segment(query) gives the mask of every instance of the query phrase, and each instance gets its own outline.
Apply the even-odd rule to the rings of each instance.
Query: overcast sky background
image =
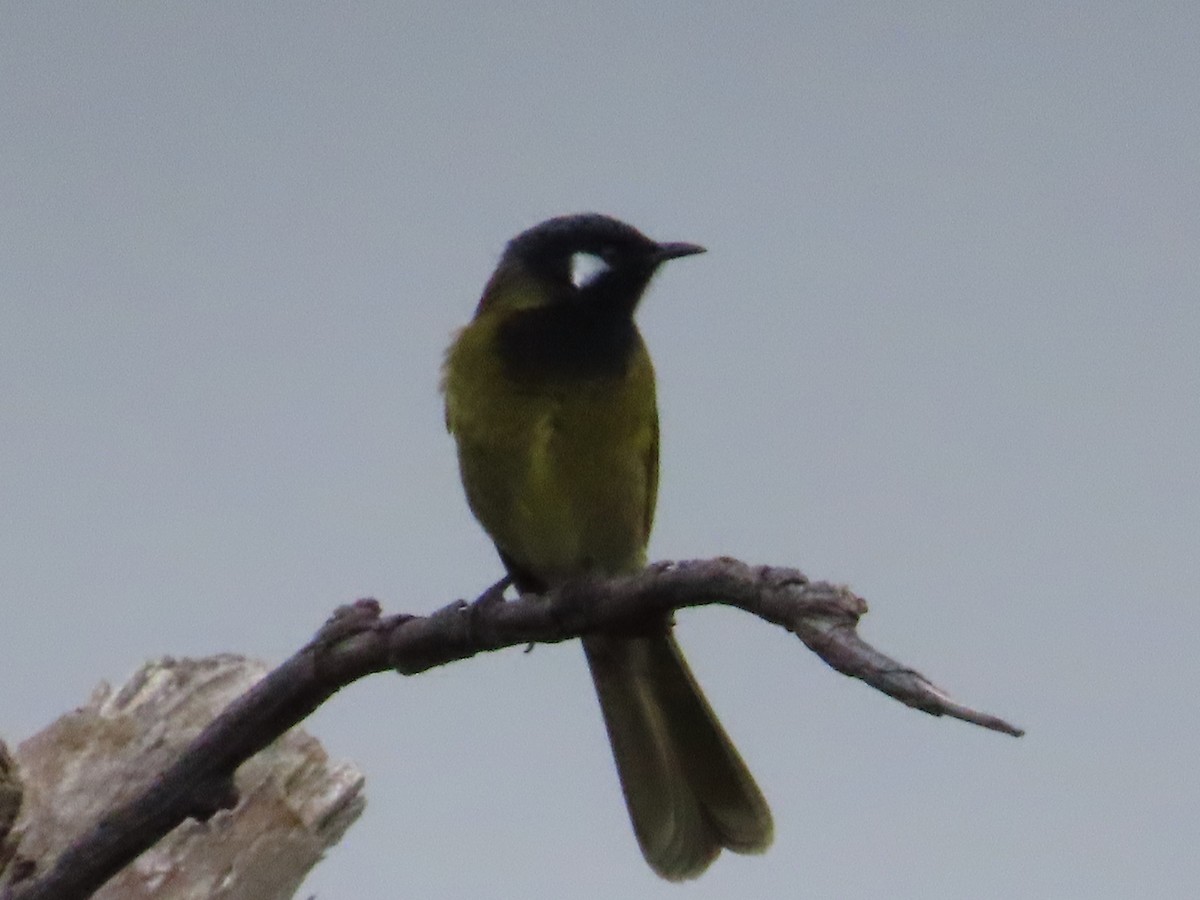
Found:
[[[914,712],[828,669],[786,633],[732,610],[687,611],[678,630],[702,684],[774,804],[778,837],[764,858],[722,857],[702,880],[681,888],[656,881],[637,853],[578,646],[509,651],[410,679],[379,675],[340,694],[308,723],[336,757],[354,760],[368,775],[369,810],[307,884],[321,898],[1108,898],[1188,896],[1200,882],[1200,700],[1200,5],[1192,3],[837,3],[87,4],[5,2],[0,9],[0,576],[0,736],[18,742],[150,658],[235,651],[277,662],[306,640],[336,604],[371,594],[390,611],[425,612],[492,582],[501,568],[463,501],[437,389],[440,359],[510,236],[549,215],[592,209],[620,216],[658,239],[703,242],[711,252],[665,268],[639,316],[659,371],[663,472],[652,558],[734,555],[849,584],[872,604],[864,636],[968,702],[1028,728],[1021,741]]]

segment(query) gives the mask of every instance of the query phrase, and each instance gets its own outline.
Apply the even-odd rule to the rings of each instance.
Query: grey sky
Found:
[[[657,238],[705,243],[710,253],[664,270],[640,315],[660,376],[664,470],[652,557],[738,556],[848,583],[873,604],[863,633],[958,696],[1029,728],[1020,742],[908,710],[828,670],[783,633],[728,610],[681,615],[680,636],[707,692],[774,804],[777,842],[765,858],[724,858],[686,889],[657,883],[636,852],[578,646],[505,653],[411,679],[379,676],[342,693],[309,723],[336,756],[354,759],[369,775],[369,811],[309,882],[320,898],[503,897],[1125,898],[1189,896],[1200,882],[1198,826],[1200,442],[1200,5],[1180,3],[719,3],[246,5],[5,3],[0,10],[0,603],[4,612],[0,736],[16,742],[150,657],[234,651],[276,660],[305,640],[336,603],[373,594],[391,611],[426,611],[490,583],[501,569],[462,500],[436,388],[441,355],[510,235],[554,213],[594,209],[622,217]]]

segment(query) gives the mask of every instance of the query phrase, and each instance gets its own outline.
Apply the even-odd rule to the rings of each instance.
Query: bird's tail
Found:
[[[723,847],[739,853],[764,852],[773,838],[773,822],[765,798],[705,699],[670,632],[651,636],[624,637],[593,635],[583,641],[608,732],[625,799],[640,847],[650,866],[662,877],[674,881],[696,877],[706,869]]]

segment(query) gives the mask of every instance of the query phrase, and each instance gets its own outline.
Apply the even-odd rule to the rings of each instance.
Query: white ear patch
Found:
[[[609,263],[599,256],[594,254],[583,252],[575,252],[570,259],[570,275],[572,283],[576,288],[582,288],[592,283],[611,267]]]

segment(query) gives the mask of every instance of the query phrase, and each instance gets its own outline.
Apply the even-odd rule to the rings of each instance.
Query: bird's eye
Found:
[[[570,257],[570,277],[573,285],[577,288],[581,289],[588,285],[593,283],[601,276],[610,269],[610,264],[602,257],[593,253],[577,252]]]

